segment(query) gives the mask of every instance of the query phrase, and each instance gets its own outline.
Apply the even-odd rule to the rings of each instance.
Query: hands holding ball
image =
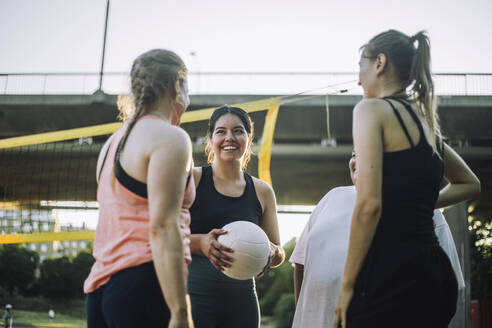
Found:
[[[235,279],[243,280],[252,278],[261,274],[267,270],[272,262],[271,260],[275,253],[265,232],[256,224],[246,221],[236,221],[226,225],[221,229],[212,229],[202,240],[201,247],[203,252],[214,266],[228,276]]]

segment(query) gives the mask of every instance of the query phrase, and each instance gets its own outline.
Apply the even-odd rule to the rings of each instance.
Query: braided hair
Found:
[[[178,55],[171,51],[162,49],[155,49],[144,53],[135,59],[133,63],[130,75],[131,79],[131,97],[118,97],[118,106],[120,110],[120,118],[129,120],[127,128],[118,146],[115,156],[115,162],[119,160],[120,154],[124,147],[128,137],[138,118],[146,114],[146,110],[163,96],[169,94],[176,100],[178,96],[177,90],[186,77],[187,71],[183,61]]]

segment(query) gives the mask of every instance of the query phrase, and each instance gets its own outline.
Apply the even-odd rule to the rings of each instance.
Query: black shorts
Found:
[[[88,328],[113,328],[136,327],[166,327],[170,319],[170,313],[165,301],[154,269],[153,262],[148,262],[135,267],[127,268],[113,275],[107,283],[100,287],[95,291],[87,295],[86,300],[86,304],[87,322]]]

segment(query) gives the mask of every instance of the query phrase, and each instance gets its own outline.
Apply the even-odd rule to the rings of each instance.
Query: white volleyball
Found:
[[[225,268],[223,273],[232,278],[240,280],[245,280],[256,276],[261,273],[268,261],[270,250],[269,239],[263,230],[256,224],[246,221],[236,221],[221,227],[229,233],[218,236],[218,242],[234,250],[231,256],[234,260],[229,268]]]

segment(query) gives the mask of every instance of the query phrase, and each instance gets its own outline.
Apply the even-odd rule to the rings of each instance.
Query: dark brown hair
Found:
[[[207,136],[206,135],[207,142],[205,150],[207,157],[208,163],[211,164],[214,160],[214,154],[212,150],[211,137],[214,131],[217,120],[222,116],[226,114],[232,114],[236,116],[240,119],[244,126],[249,137],[252,139],[254,135],[254,124],[251,118],[247,112],[242,109],[238,107],[234,107],[227,105],[221,107],[216,109],[211,116],[208,127]],[[244,156],[242,163],[242,168],[245,169],[253,153],[251,146],[252,143],[249,143],[249,145]]]
[[[137,57],[133,63],[130,75],[131,79],[131,97],[118,97],[118,104],[120,111],[120,117],[124,119],[129,119],[128,126],[121,140],[115,155],[115,161],[117,161],[131,131],[140,116],[145,115],[148,108],[164,95],[169,94],[176,100],[178,96],[178,90],[183,84],[186,77],[187,71],[184,63],[178,55],[171,51],[162,49],[155,49],[144,53]]]
[[[411,37],[401,32],[394,30],[389,30],[379,34],[374,37],[366,44],[361,47],[365,56],[371,58],[375,58],[380,54],[385,54],[388,64],[392,65],[397,76],[402,86],[401,91],[396,96],[402,97],[416,101],[417,105],[425,116],[431,129],[433,142],[432,147],[436,150],[435,140],[437,136],[440,136],[440,131],[436,109],[434,90],[434,85],[431,72],[430,41],[425,31],[420,31]]]

